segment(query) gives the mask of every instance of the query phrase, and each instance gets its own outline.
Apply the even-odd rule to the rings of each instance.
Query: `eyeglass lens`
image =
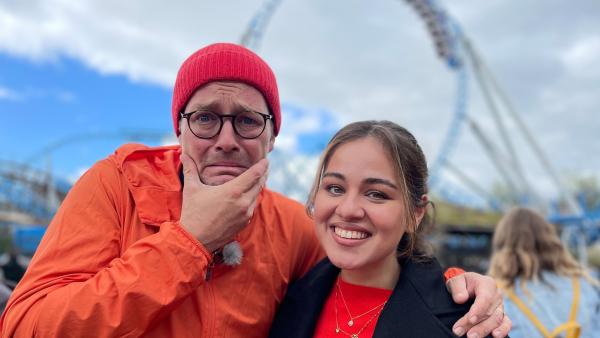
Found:
[[[210,138],[218,134],[222,126],[224,118],[229,117],[233,119],[233,126],[236,133],[242,137],[247,138],[253,138],[257,137],[263,132],[265,125],[265,119],[261,114],[250,111],[245,111],[235,115],[219,115],[210,111],[196,111],[188,118],[190,127],[192,131],[196,136],[204,138]]]

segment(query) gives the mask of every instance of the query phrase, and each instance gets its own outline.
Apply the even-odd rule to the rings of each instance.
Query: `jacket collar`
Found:
[[[143,223],[154,226],[158,226],[167,221],[175,221],[179,219],[181,214],[182,186],[179,176],[181,168],[180,156],[181,150],[180,146],[149,147],[138,144],[128,144],[118,148],[112,158],[127,180],[128,188],[134,199],[138,215]]]
[[[451,299],[449,294],[445,288],[440,267],[436,260],[425,262],[416,262],[408,259],[403,265],[399,280],[388,302],[382,312],[376,326],[374,337],[381,338],[388,338],[397,337],[399,332],[408,337],[455,337],[438,317],[447,313],[451,314],[456,312],[456,306]]]
[[[456,308],[444,286],[441,269],[438,263],[434,260],[430,263],[419,263],[409,260],[403,264],[399,280],[396,285],[376,324],[374,337],[381,338],[387,338],[398,337],[398,332],[402,332],[405,337],[455,337],[451,332],[437,316],[451,315],[457,312]],[[290,288],[286,297],[291,304],[294,321],[289,323],[294,327],[293,332],[298,333],[293,337],[312,337],[323,306],[334,285],[340,270],[332,264],[326,257],[303,278],[297,288]],[[285,318],[289,314],[283,313],[277,315]],[[450,321],[455,320],[450,317]]]
[[[138,215],[144,224],[158,227],[163,223],[169,221],[178,221],[181,215],[182,199],[182,165],[180,159],[181,149],[179,145],[172,146],[150,147],[139,144],[126,144],[118,149],[111,157],[126,179],[130,191],[134,200]],[[256,206],[260,205],[266,189],[262,190],[257,199]],[[247,236],[251,227],[247,227],[239,234],[240,238]]]

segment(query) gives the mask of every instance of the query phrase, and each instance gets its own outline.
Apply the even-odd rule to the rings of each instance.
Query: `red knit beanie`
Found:
[[[274,135],[278,134],[281,122],[280,105],[276,80],[272,71],[265,61],[252,51],[242,46],[229,43],[217,43],[205,47],[197,51],[185,60],[178,72],[174,88],[172,103],[172,116],[176,135],[180,134],[178,122],[180,112],[184,109],[192,95],[202,86],[212,81],[239,81],[252,86],[261,92],[269,108],[271,114],[274,118]]]

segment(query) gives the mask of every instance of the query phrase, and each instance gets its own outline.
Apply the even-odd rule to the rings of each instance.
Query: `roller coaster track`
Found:
[[[456,91],[453,114],[437,155],[430,166],[430,188],[438,192],[449,201],[461,204],[472,204],[464,191],[443,181],[441,172],[445,170],[456,177],[473,192],[487,201],[487,208],[501,210],[516,204],[526,204],[548,211],[544,201],[527,180],[505,124],[505,119],[510,118],[515,122],[523,136],[554,183],[560,193],[562,199],[566,201],[571,214],[580,215],[582,210],[579,204],[565,186],[553,166],[523,122],[466,35],[462,31],[458,23],[434,0],[405,0],[421,18],[430,34],[437,54],[456,75]],[[458,140],[465,129],[465,125],[470,129],[485,151],[505,184],[513,194],[510,201],[499,201],[492,195],[461,171],[459,166],[452,164],[451,159]],[[467,113],[468,99],[468,80],[470,72],[474,74],[495,123],[496,130],[500,135],[501,143],[497,144],[486,133],[476,118]],[[282,0],[266,0],[251,19],[240,41],[244,45],[255,50],[260,46],[271,19],[282,4]],[[502,111],[509,112],[503,115]]]
[[[37,163],[40,159],[47,158],[49,164],[53,152],[67,146],[98,139],[126,139],[130,141],[155,140],[163,139],[168,136],[161,132],[138,130],[120,130],[118,131],[102,132],[75,134],[50,143],[36,153],[32,154],[21,163],[4,160],[0,160],[0,223],[15,224],[48,224],[53,215],[71,187],[70,183],[58,178],[53,174],[51,165],[44,169],[35,168],[23,163]]]

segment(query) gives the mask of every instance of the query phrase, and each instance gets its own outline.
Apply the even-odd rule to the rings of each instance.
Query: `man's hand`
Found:
[[[237,177],[219,186],[208,186],[201,182],[196,164],[188,155],[181,153],[181,161],[183,166],[184,180],[182,208],[180,222],[181,226],[198,239],[206,248],[210,252],[214,251],[234,239],[235,235],[241,231],[248,223],[254,211],[258,195],[266,182],[268,162],[265,158],[261,160]]]
[[[510,330],[512,324],[510,318],[504,315],[502,295],[493,278],[475,273],[471,272],[456,276],[448,280],[446,285],[455,302],[459,304],[465,303],[471,296],[476,298],[468,313],[456,322],[453,328],[453,333],[460,337],[466,333],[468,338],[480,338],[488,336],[490,333],[496,338],[505,337]]]

